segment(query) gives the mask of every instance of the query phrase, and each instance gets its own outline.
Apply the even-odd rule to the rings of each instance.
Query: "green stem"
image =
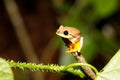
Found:
[[[68,66],[58,66],[59,65],[49,64],[49,65],[43,65],[43,64],[35,64],[35,63],[21,63],[21,62],[7,61],[10,66],[15,68],[22,69],[22,70],[31,70],[31,71],[43,71],[44,72],[44,71],[49,71],[49,72],[63,72],[63,73],[70,73],[74,75],[76,75],[82,78],[84,78],[85,77],[85,74],[80,69],[78,70],[78,69],[74,69],[71,67],[68,68],[69,65]],[[77,64],[77,63],[76,64]],[[79,63],[78,63],[79,64]],[[75,66],[76,66],[76,65]],[[80,65],[79,66],[80,66]]]
[[[64,69],[66,69],[77,66],[87,66],[94,70],[95,73],[98,74],[98,70],[93,66],[89,64],[85,63],[75,63],[71,64],[65,67]]]

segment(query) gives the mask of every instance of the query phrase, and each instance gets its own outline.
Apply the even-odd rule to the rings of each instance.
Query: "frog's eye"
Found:
[[[62,33],[64,33],[64,35],[68,35],[68,31],[66,30]]]

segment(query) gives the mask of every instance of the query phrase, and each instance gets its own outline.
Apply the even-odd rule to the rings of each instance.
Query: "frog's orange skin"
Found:
[[[75,42],[74,44],[70,44],[69,47],[69,49],[65,52],[69,53],[74,52],[78,51],[76,52],[81,52],[79,51],[80,45],[80,41]]]
[[[65,52],[69,52],[69,53],[78,51],[79,52],[80,52],[83,44],[83,41],[81,40],[83,40],[80,36],[80,31],[77,29],[73,27],[69,27],[65,26],[65,27],[61,25],[57,31],[56,34],[60,36],[60,38],[61,36],[63,40],[68,48],[69,49]],[[66,31],[69,33],[67,34],[68,33],[64,34],[65,30]]]

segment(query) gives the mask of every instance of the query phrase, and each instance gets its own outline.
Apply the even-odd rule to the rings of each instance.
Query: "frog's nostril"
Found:
[[[56,34],[59,34],[61,32],[58,30],[57,29]]]

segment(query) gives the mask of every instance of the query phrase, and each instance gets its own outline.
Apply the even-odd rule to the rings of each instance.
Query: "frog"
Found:
[[[68,53],[81,52],[81,50],[83,46],[83,37],[81,35],[80,29],[79,31],[77,28],[73,27],[71,27],[60,25],[61,26],[57,29],[56,34],[62,38],[65,44],[68,48],[69,49],[65,52]]]

